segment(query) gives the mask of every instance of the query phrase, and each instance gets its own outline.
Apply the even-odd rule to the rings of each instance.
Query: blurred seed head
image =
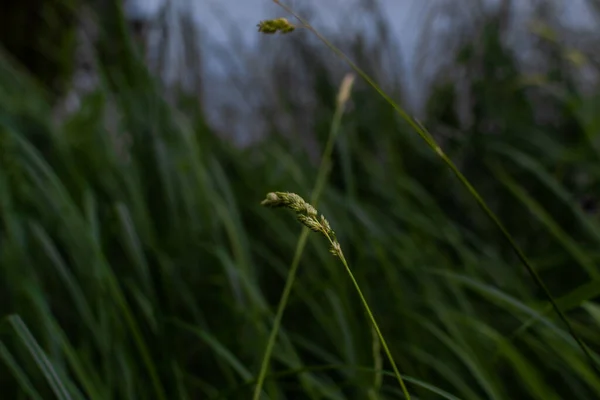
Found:
[[[267,20],[259,22],[258,27],[258,32],[266,34],[274,34],[278,32],[282,34],[290,33],[296,29],[296,26],[291,23],[285,18],[277,18],[279,19]]]

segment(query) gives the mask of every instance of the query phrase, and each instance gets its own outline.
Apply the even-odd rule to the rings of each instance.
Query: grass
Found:
[[[6,56],[0,57],[0,358],[0,385],[8,398],[106,399],[111,398],[248,399],[254,390],[267,399],[389,399],[405,397],[389,360],[380,354],[385,342],[412,399],[586,399],[600,397],[600,378],[540,290],[520,267],[513,248],[439,157],[386,102],[358,80],[344,102],[337,100],[339,77],[330,75],[331,54],[322,54],[303,29],[273,39],[284,40],[289,52],[312,55],[297,66],[313,83],[275,81],[289,110],[298,110],[293,85],[311,85],[317,107],[314,117],[315,138],[323,144],[321,164],[312,162],[297,140],[283,140],[275,123],[269,139],[241,150],[215,136],[195,107],[166,105],[154,82],[123,37],[117,26],[100,46],[101,87],[85,99],[80,110],[63,123],[54,124],[46,90]],[[598,159],[593,141],[599,127],[594,118],[596,97],[584,94],[570,80],[571,69],[556,61],[552,65],[563,74],[549,73],[547,86],[518,87],[523,77],[509,49],[498,45],[491,29],[472,39],[483,49],[455,62],[454,69],[470,68],[469,80],[453,85],[442,74],[430,97],[425,124],[433,133],[461,131],[461,135],[435,136],[440,144],[522,249],[596,362],[600,345],[598,309],[598,216],[580,203],[582,196],[597,197]],[[258,205],[264,194],[280,189],[305,194],[334,227],[345,257],[385,340],[379,340],[348,273],[317,237],[286,217]],[[471,126],[458,123],[453,106],[458,90],[468,90],[473,99]],[[115,149],[113,138],[130,138],[125,149]],[[109,109],[119,117],[112,128],[105,123]],[[539,111],[550,111],[554,119],[540,122]],[[558,52],[560,43],[547,44],[549,54]],[[375,62],[364,69],[378,70]]]
[[[466,177],[446,155],[430,133],[417,121],[411,117],[388,96],[366,73],[350,60],[347,56],[324,37],[307,22],[290,8],[277,0],[273,1],[291,14],[301,23],[300,27],[305,28],[313,33],[336,54],[349,64],[370,86],[396,110],[401,117],[405,120],[452,171],[503,235],[527,271],[541,290],[556,313],[564,323],[570,334],[590,362],[591,367],[599,374],[600,370],[585,344],[574,330],[571,324],[554,299],[552,295],[514,239]],[[359,295],[383,344],[406,398],[410,398],[404,384],[377,324],[374,319],[367,303],[340,250],[338,255],[341,259],[356,286]],[[295,26],[283,17],[278,19],[259,22],[259,33],[272,34],[279,32],[283,34],[295,31]],[[255,400],[259,398],[265,369],[264,365],[269,359],[273,339],[270,339],[264,359],[254,397]],[[594,265],[586,262],[586,266],[593,273],[595,269]],[[271,332],[277,333],[279,326],[275,325]],[[312,230],[323,231],[327,237],[326,230],[316,228]],[[293,282],[294,274],[292,274],[288,281]],[[280,304],[285,304],[286,295]],[[564,241],[569,240],[565,236]]]
[[[377,337],[377,341],[382,345],[405,397],[410,400],[410,396],[386,342],[360,287],[350,268],[335,234],[326,218],[322,214],[319,219],[317,211],[313,206],[307,203],[297,194],[281,192],[270,192],[262,203],[264,206],[275,208],[279,207],[288,208],[296,212],[298,220],[308,229],[321,234],[327,239],[330,245],[330,252],[342,262],[353,284],[369,318]],[[261,365],[261,369],[255,390],[254,398],[259,400],[265,373],[268,363],[272,346],[275,336],[278,331],[277,325],[270,331],[272,332],[267,345],[267,349]],[[283,310],[287,302],[288,296],[285,295],[290,292],[284,292],[279,309]],[[287,282],[293,282],[294,275],[289,275]]]

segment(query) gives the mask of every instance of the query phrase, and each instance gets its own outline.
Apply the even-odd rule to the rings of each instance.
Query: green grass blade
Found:
[[[192,325],[179,321],[174,321],[175,325],[192,333],[201,339],[211,347],[215,354],[224,359],[236,372],[240,377],[246,381],[252,379],[252,374],[233,353],[222,344],[217,338],[201,329]]]
[[[8,322],[13,328],[19,338],[26,347],[38,367],[44,375],[52,390],[59,400],[68,400],[73,399],[67,389],[68,383],[61,380],[58,373],[23,321],[18,315],[12,315],[7,318]]]
[[[600,278],[600,271],[597,267],[594,262],[582,248],[578,245],[576,241],[572,240],[569,236],[543,208],[540,204],[527,194],[528,193],[503,171],[499,168],[492,168],[499,181],[504,184],[513,195],[522,202],[537,219],[544,224],[547,229],[557,240],[587,272],[592,279],[596,279]]]
[[[27,376],[27,375],[22,369],[4,344],[4,343],[0,341],[0,357],[4,362],[13,374],[18,383],[21,388],[26,395],[33,400],[43,400],[43,399]]]

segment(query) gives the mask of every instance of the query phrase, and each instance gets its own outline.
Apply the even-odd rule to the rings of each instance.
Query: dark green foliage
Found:
[[[0,386],[9,398],[99,398],[248,399],[300,230],[295,220],[259,206],[267,191],[294,191],[308,199],[317,169],[296,142],[272,137],[244,151],[216,137],[194,105],[183,104],[184,115],[167,104],[130,46],[117,8],[105,11],[116,18],[99,43],[103,86],[84,100],[81,110],[60,125],[52,125],[46,93],[4,59],[0,59],[0,284]],[[587,399],[600,397],[600,380],[479,208],[435,157],[374,93],[357,84],[334,154],[331,180],[318,207],[333,227],[415,398]],[[580,207],[585,195],[594,200],[598,194],[597,100],[579,93],[569,77],[570,70],[556,61],[550,82],[563,89],[557,97],[538,87],[523,88],[514,54],[501,43],[493,20],[481,33],[461,48],[455,69],[477,70],[461,88],[443,73],[431,96],[425,125],[442,137],[445,150],[488,201],[534,264],[594,355],[600,350],[600,272],[598,268],[600,233],[597,214]],[[345,272],[320,239],[310,237],[286,313],[265,389],[273,399],[365,399],[375,387],[371,328]],[[327,71],[329,56],[300,65],[313,80],[317,109],[315,134],[322,147],[334,110],[337,83]],[[472,124],[463,124],[456,112],[458,90],[470,91]],[[399,398],[393,377],[386,371],[379,398]],[[277,82],[291,109],[298,106],[286,82]],[[556,110],[551,121],[539,121],[536,113],[546,107]],[[119,117],[109,130],[105,118],[111,107]]]
[[[60,94],[64,92],[73,71],[74,59],[74,53],[76,45],[77,9],[80,3],[78,0],[7,0],[2,2],[2,11],[0,15],[0,45],[22,64],[37,79],[52,90],[53,94]]]

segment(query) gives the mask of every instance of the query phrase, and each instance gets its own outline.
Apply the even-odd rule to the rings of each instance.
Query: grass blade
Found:
[[[26,347],[33,358],[38,367],[44,375],[52,390],[59,400],[72,400],[71,396],[66,388],[66,382],[62,382],[57,372],[43,350],[37,342],[19,315],[12,315],[6,318],[13,328],[17,334],[17,335]]]

